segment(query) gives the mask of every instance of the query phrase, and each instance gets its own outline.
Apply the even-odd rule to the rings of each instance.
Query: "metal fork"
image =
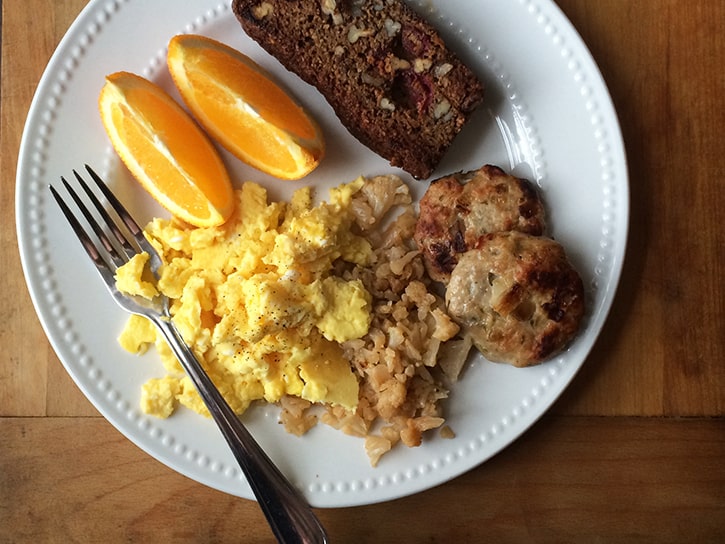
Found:
[[[51,192],[114,299],[124,310],[147,317],[157,326],[194,384],[227,442],[247,479],[278,541],[284,543],[327,543],[327,538],[323,527],[300,493],[295,489],[263,451],[221,395],[174,324],[169,313],[169,302],[167,296],[159,295],[152,301],[118,292],[114,278],[115,270],[142,250],[150,255],[149,267],[157,279],[162,262],[160,256],[145,237],[142,230],[98,175],[86,164],[86,170],[134,240],[129,239],[78,172],[73,170],[76,179],[97,211],[107,230],[103,229],[66,179],[61,176],[61,181],[90,226],[101,246],[97,246],[55,188],[49,185]]]

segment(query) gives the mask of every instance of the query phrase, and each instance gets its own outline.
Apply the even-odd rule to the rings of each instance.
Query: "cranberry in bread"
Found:
[[[483,85],[474,74],[444,43],[439,33],[401,0],[233,0],[232,8],[246,33],[290,70],[318,89],[328,101],[345,127],[366,146],[419,179],[429,177],[475,109],[483,100]]]

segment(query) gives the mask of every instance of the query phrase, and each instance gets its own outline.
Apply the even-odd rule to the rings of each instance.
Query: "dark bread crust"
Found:
[[[448,50],[437,31],[399,0],[233,0],[232,8],[246,33],[290,70],[315,87],[324,95],[345,127],[366,146],[419,179],[428,178],[483,97],[483,86],[470,69]]]

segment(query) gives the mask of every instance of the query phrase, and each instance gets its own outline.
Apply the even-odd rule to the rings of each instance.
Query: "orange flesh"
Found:
[[[134,175],[155,198],[174,213],[173,205],[184,209],[187,216],[181,218],[191,222],[195,219],[204,224],[215,215],[221,215],[222,219],[228,218],[233,208],[233,190],[224,166],[216,151],[198,126],[163,90],[133,74],[120,73],[109,76],[99,100],[104,124],[119,155]]]
[[[170,41],[168,56],[169,69],[182,96],[199,121],[211,135],[239,158],[264,171],[286,179],[297,179],[315,168],[324,154],[324,143],[318,127],[292,98],[268,77],[262,68],[241,53],[225,45],[205,37],[192,35],[177,35]]]
[[[242,95],[253,110],[276,126],[303,140],[314,140],[316,133],[305,113],[284,91],[259,72],[259,67],[253,66],[235,57],[231,57],[214,49],[209,49],[203,58],[193,66],[187,66],[189,78],[200,94],[234,107],[234,91]],[[219,88],[203,88],[203,82],[210,79],[219,82]],[[227,128],[233,130],[233,123],[226,122]]]

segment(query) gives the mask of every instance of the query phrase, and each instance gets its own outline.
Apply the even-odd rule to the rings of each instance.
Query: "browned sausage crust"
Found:
[[[509,175],[497,166],[486,165],[477,170],[449,175],[433,181],[420,202],[420,213],[415,232],[415,240],[423,253],[428,273],[434,280],[446,283],[458,260],[458,256],[474,246],[481,236],[488,233],[514,230],[536,235],[542,234],[545,227],[544,208],[536,190],[529,181]]]
[[[489,360],[509,363],[519,367],[531,366],[551,357],[563,349],[578,332],[584,313],[584,290],[581,278],[569,262],[561,245],[550,238],[533,236],[518,232],[486,234],[479,239],[477,246],[462,255],[452,273],[446,292],[446,302],[450,315],[465,327],[479,351]]]

